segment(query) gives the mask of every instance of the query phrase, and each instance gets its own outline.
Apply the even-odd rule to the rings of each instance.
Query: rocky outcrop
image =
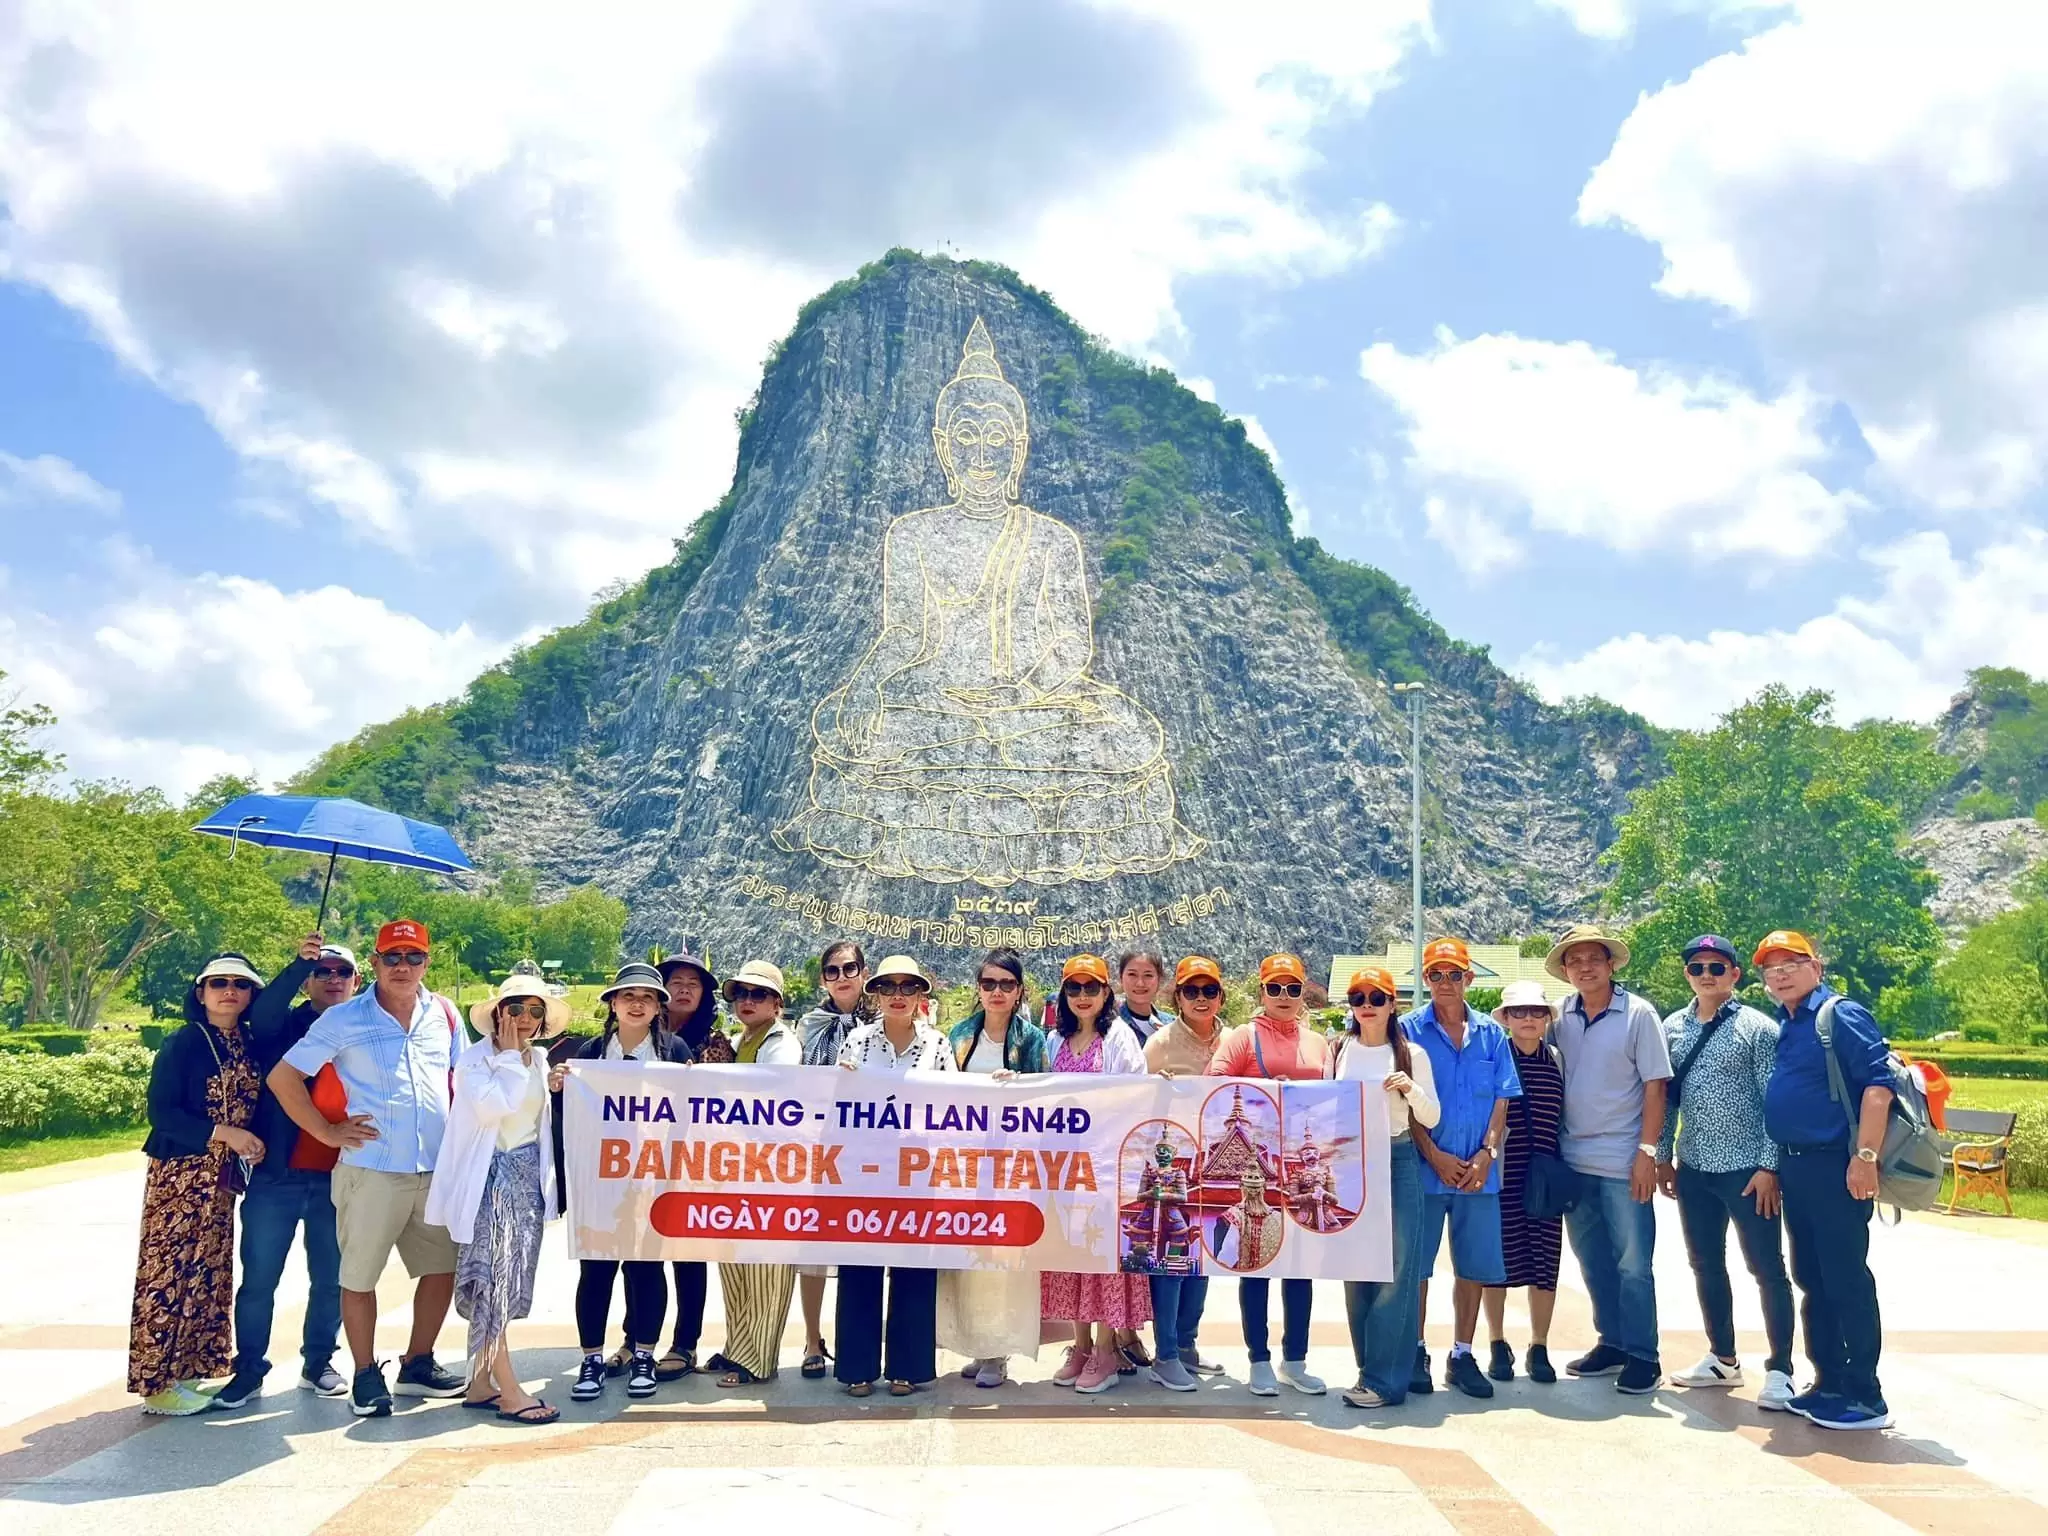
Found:
[[[1328,556],[1294,540],[1282,486],[1239,427],[1162,375],[1101,352],[1045,298],[1000,269],[901,255],[815,301],[769,367],[744,423],[734,486],[689,568],[593,649],[577,691],[504,725],[503,757],[464,804],[464,828],[479,850],[537,867],[546,889],[592,879],[630,903],[632,946],[697,934],[720,956],[796,957],[841,931],[961,969],[972,950],[1005,938],[1054,953],[1154,938],[1170,951],[1205,948],[1236,966],[1281,946],[1323,961],[1407,928],[1409,727],[1380,667],[1425,678],[1426,879],[1430,926],[1490,939],[1554,926],[1587,909],[1599,883],[1594,862],[1630,789],[1654,769],[1655,747],[1633,716],[1557,711],[1405,605],[1405,594],[1339,600]],[[980,319],[998,369],[1029,411],[1028,452],[1012,498],[1040,516],[1012,518],[1009,545],[967,515],[938,518],[922,578],[883,593],[884,540],[901,514],[960,502],[934,447],[935,406]],[[922,716],[818,707],[854,678],[887,624],[908,624],[942,650],[988,618],[987,595],[1012,569],[1039,572],[1008,608],[986,688],[951,694],[939,672],[978,665],[968,652],[910,663],[897,694],[940,701]],[[914,878],[880,852],[828,855],[865,811],[914,824],[929,861]],[[1054,653],[1092,605],[1092,652],[1072,679]],[[1150,831],[1165,784],[1186,838],[1162,843]],[[1062,586],[1062,526],[1077,540],[1081,605]],[[1153,721],[1169,773],[1142,776]],[[1004,412],[992,383],[976,397],[984,426]],[[1047,862],[1084,876],[1053,882]]]
[[[2048,831],[2031,817],[1975,822],[1944,815],[1929,818],[1914,830],[1914,844],[1939,883],[1928,907],[1939,924],[1952,935],[2022,904],[2014,888],[2020,877],[2048,857]]]

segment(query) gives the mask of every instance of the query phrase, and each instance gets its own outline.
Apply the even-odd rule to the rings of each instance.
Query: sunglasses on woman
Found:
[[[1728,973],[1730,966],[1722,961],[1701,962],[1695,961],[1686,965],[1687,974],[1693,977],[1709,976],[1720,977]]]
[[[1377,989],[1369,991],[1352,991],[1347,994],[1347,1001],[1352,1008],[1368,1006],[1375,1008],[1383,1007],[1394,1000],[1389,994]]]
[[[230,990],[238,992],[254,991],[254,983],[245,978],[216,976],[207,978],[205,982],[206,989],[215,991]]]
[[[771,990],[747,985],[735,985],[730,989],[729,998],[736,1003],[751,1003],[778,998],[778,994]]]
[[[547,1012],[546,1004],[538,1000],[502,1002],[499,1007],[503,1015],[508,1018],[530,1017],[537,1020],[544,1020]]]
[[[1105,983],[1093,980],[1076,980],[1064,982],[1063,992],[1070,997],[1093,997],[1101,995],[1105,990]]]
[[[912,980],[880,980],[870,984],[868,990],[876,995],[885,997],[906,996],[920,996],[928,990],[924,982]]]
[[[1017,978],[1006,976],[983,976],[977,979],[981,990],[1002,993],[1016,992],[1022,984]]]
[[[865,964],[860,962],[845,962],[824,965],[821,969],[821,977],[826,981],[835,981],[845,979],[855,979],[865,972]]]
[[[1303,985],[1299,982],[1269,982],[1264,985],[1265,996],[1276,998],[1282,996],[1299,997],[1303,994]]]
[[[1188,984],[1177,988],[1178,995],[1205,1000],[1216,999],[1222,996],[1222,987],[1215,982],[1201,982]]]

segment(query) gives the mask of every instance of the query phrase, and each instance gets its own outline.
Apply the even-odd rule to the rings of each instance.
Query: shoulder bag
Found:
[[[1521,1134],[1531,1147],[1522,1196],[1523,1211],[1529,1217],[1540,1220],[1558,1220],[1575,1208],[1580,1198],[1580,1177],[1560,1156],[1535,1149],[1532,1121],[1525,1092],[1515,1100]],[[1544,1048],[1549,1059],[1562,1071],[1562,1056],[1558,1046],[1546,1041]]]

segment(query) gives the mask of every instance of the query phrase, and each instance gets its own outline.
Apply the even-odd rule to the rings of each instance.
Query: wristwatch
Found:
[[[1639,1143],[1637,1149],[1640,1154],[1648,1156],[1655,1162],[1657,1156],[1657,1145],[1650,1143]]]
[[[1877,1150],[1866,1147],[1859,1147],[1856,1152],[1856,1158],[1860,1161],[1872,1164],[1878,1163],[1881,1157]]]

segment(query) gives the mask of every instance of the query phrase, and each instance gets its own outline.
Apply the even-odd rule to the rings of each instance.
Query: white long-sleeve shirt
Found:
[[[1437,1125],[1442,1111],[1434,1090],[1433,1072],[1427,1052],[1413,1046],[1409,1053],[1411,1060],[1411,1087],[1405,1095],[1388,1089],[1387,1098],[1390,1137],[1397,1139],[1408,1134],[1411,1118],[1426,1129]],[[1382,1083],[1396,1068],[1392,1044],[1371,1046],[1348,1034],[1332,1042],[1334,1076],[1339,1079]]]

